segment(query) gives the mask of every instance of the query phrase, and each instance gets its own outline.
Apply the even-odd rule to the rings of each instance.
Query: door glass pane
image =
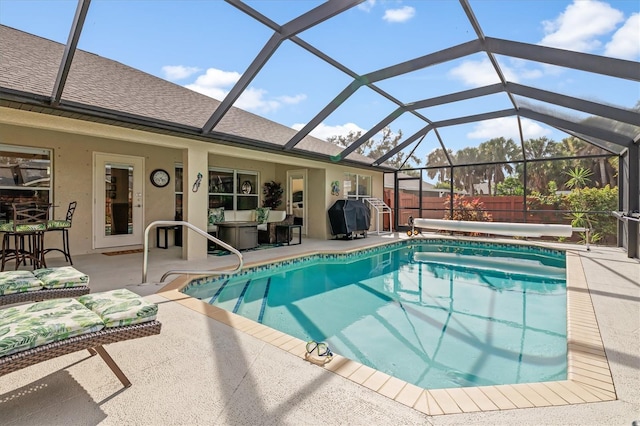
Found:
[[[350,197],[356,198],[357,194],[357,174],[345,173],[345,179],[344,183],[346,195]]]
[[[183,220],[183,169],[181,165],[176,165],[174,169],[175,173],[174,192],[175,190],[175,220]]]
[[[368,176],[359,175],[358,178],[358,196],[361,197],[363,196],[366,197],[370,196],[371,178],[372,177]]]
[[[108,164],[105,167],[105,207],[106,211],[105,218],[105,235],[113,235],[132,234],[132,200],[133,178],[133,166],[128,165]]]

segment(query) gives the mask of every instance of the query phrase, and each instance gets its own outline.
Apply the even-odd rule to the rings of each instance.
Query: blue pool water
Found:
[[[263,266],[237,275],[196,280],[184,289],[185,293],[304,340],[326,341],[334,352],[423,388],[441,388],[534,382],[566,379],[566,291],[565,256],[563,252],[535,247],[434,239],[406,241],[350,255],[317,255],[272,266]]]

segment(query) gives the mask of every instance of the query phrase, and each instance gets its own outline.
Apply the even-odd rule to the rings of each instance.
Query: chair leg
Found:
[[[116,363],[102,346],[97,346],[93,348],[101,357],[104,361],[118,378],[125,387],[130,387],[131,383]]]
[[[9,260],[11,250],[10,247],[10,235],[8,234],[3,234],[2,247],[2,258],[0,271],[4,271],[5,267],[5,265],[10,259]]]
[[[69,262],[71,266],[73,264],[70,252],[69,236],[67,228],[57,228],[51,229],[46,232],[60,231],[62,234],[62,248],[54,247],[56,248],[47,248],[42,250],[43,256],[43,264],[44,262],[44,256],[48,253],[54,251],[60,252],[64,257],[65,261]]]
[[[65,258],[70,264],[70,265],[74,265],[73,264],[70,253],[68,228],[66,228],[62,230],[63,234],[63,247]]]
[[[24,238],[14,233],[14,245],[16,253],[15,258],[15,270],[17,270],[22,262],[25,262],[26,266],[26,259],[24,259]]]

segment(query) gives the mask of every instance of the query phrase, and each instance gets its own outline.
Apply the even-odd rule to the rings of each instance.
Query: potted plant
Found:
[[[262,207],[268,207],[274,210],[282,204],[282,197],[284,190],[281,184],[272,180],[264,183],[263,189],[263,193],[264,197],[262,203]]]

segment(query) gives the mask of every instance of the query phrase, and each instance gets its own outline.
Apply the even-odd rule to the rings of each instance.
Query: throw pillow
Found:
[[[256,220],[259,224],[263,224],[267,223],[269,213],[270,209],[269,207],[258,207],[260,208],[256,208]]]
[[[225,221],[224,216],[224,207],[220,207],[218,208],[210,208],[208,214],[208,224],[211,225]]]

